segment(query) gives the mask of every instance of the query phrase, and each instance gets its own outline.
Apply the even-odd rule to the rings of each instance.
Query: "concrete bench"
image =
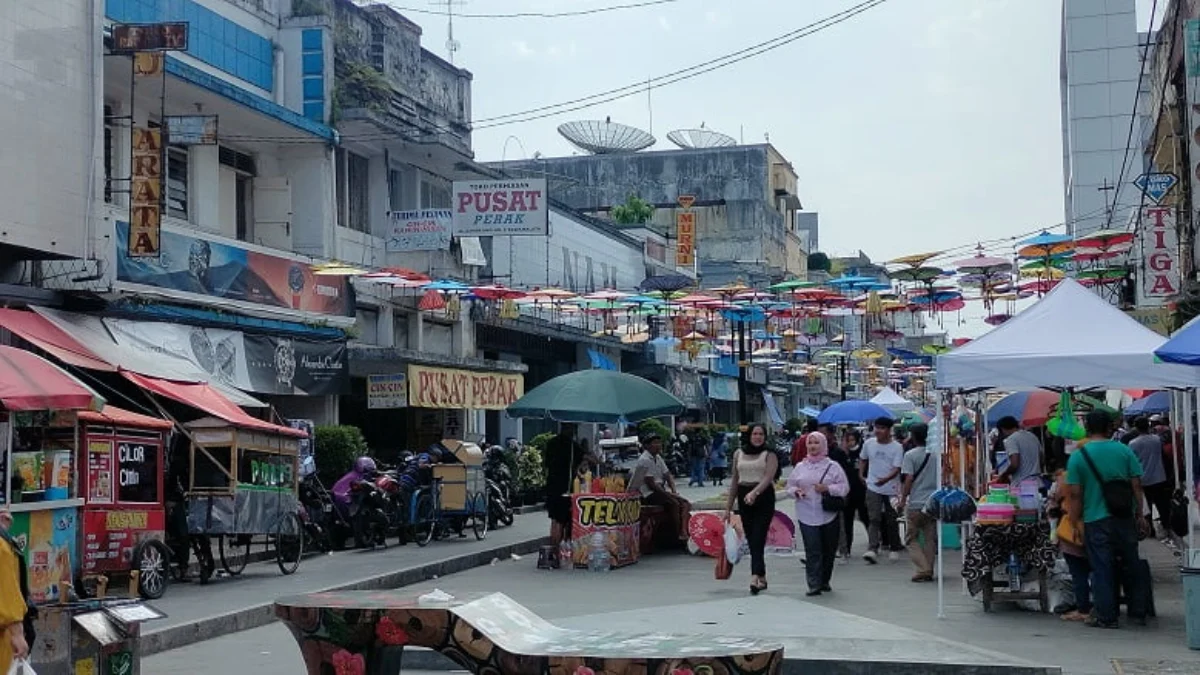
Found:
[[[556,627],[501,593],[494,593],[437,605],[422,605],[409,593],[382,591],[343,591],[282,598],[275,602],[275,612],[297,639],[309,675],[337,672],[395,675],[400,673],[404,646],[423,647],[440,652],[468,671],[485,675],[588,675],[608,673],[623,675],[671,675],[679,671],[720,675],[778,675],[783,661],[783,646],[750,638],[577,631]]]

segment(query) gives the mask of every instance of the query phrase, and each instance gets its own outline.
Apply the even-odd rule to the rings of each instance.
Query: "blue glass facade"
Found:
[[[301,38],[302,42],[303,104],[304,116],[311,120],[323,123],[325,118],[324,42],[322,29],[303,29]]]
[[[189,23],[189,55],[237,78],[268,91],[273,91],[274,65],[273,45],[270,40],[190,0],[106,0],[106,17],[121,23],[146,23],[184,21]]]

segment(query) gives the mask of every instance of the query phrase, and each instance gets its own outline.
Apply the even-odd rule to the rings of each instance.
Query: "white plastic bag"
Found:
[[[736,565],[740,560],[742,555],[740,538],[736,530],[732,525],[727,523],[725,527],[724,538],[726,556],[731,565]]]
[[[23,659],[14,659],[8,671],[8,675],[37,675],[32,666],[27,659],[21,658]]]

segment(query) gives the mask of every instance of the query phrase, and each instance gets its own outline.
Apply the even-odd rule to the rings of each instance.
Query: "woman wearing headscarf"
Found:
[[[775,496],[774,483],[779,466],[777,455],[767,447],[767,431],[765,425],[752,423],[743,437],[741,448],[736,452],[732,463],[733,469],[732,479],[726,506],[725,519],[729,519],[735,500],[750,551],[752,578],[750,588],[751,594],[756,595],[768,587],[765,565],[765,549],[768,530],[775,513]]]
[[[787,482],[787,493],[795,499],[795,511],[805,551],[805,561],[808,596],[816,596],[832,590],[830,584],[841,533],[839,512],[824,510],[823,498],[826,494],[844,498],[851,489],[843,468],[829,458],[827,440],[823,434],[810,434],[806,440],[807,455],[792,471]]]

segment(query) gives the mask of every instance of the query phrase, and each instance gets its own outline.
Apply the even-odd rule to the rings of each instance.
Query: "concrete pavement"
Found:
[[[171,585],[163,599],[151,603],[167,614],[169,618],[146,625],[142,640],[143,654],[153,654],[274,622],[272,603],[277,597],[336,589],[371,589],[394,588],[452,574],[520,554],[535,552],[548,535],[548,526],[544,515],[531,514],[516,519],[513,526],[490,532],[485,540],[479,542],[470,534],[464,539],[453,538],[432,543],[423,549],[413,544],[374,551],[354,550],[306,558],[295,575],[283,576],[273,561],[250,563],[241,576],[217,579],[205,586],[195,583]]]

